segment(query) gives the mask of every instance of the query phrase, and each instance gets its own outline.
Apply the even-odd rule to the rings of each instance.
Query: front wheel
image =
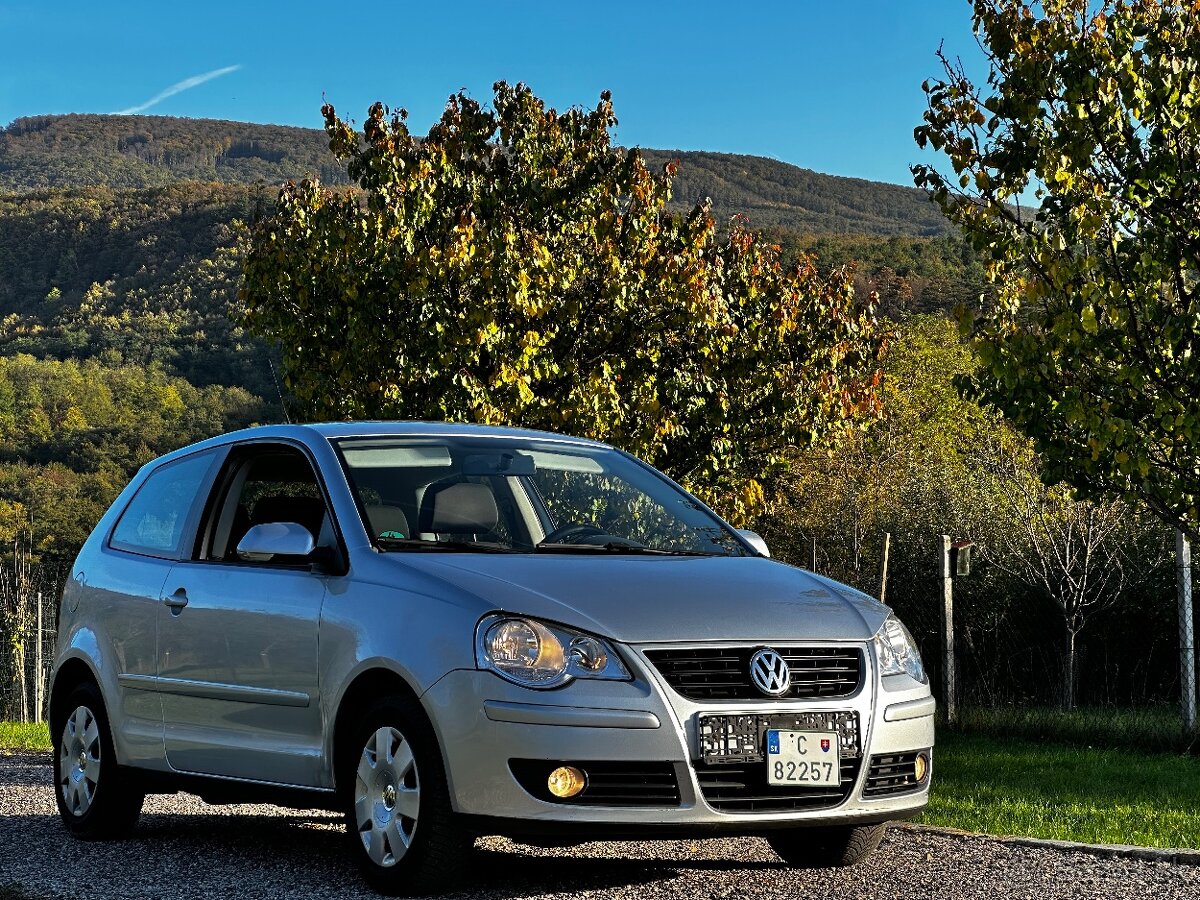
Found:
[[[794,829],[770,834],[767,839],[771,847],[782,860],[792,867],[803,868],[831,868],[855,865],[867,859],[879,845],[886,830],[886,823],[867,825]]]
[[[341,783],[348,786],[347,828],[360,869],[366,881],[379,892],[390,895],[430,894],[445,890],[473,838],[459,828],[454,819],[444,769],[435,738],[415,701],[383,700],[361,718],[352,745],[359,753],[346,761]]]
[[[69,832],[83,839],[100,839],[126,836],[133,828],[139,818],[145,794],[136,788],[118,765],[106,712],[99,690],[91,683],[75,688],[65,705],[69,714],[55,728],[55,747],[56,800],[61,819]]]

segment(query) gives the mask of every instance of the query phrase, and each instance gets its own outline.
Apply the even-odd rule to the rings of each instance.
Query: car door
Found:
[[[135,490],[99,551],[82,558],[73,576],[80,588],[71,596],[89,605],[89,618],[94,624],[95,639],[110,649],[102,657],[113,660],[120,699],[111,718],[127,763],[156,768],[163,764],[163,719],[157,683],[156,637],[162,587],[173,565],[185,551],[188,534],[193,533],[220,451],[204,451],[165,463],[152,470]]]
[[[271,442],[234,447],[216,481],[192,558],[178,562],[167,576],[159,619],[158,682],[162,698],[167,759],[174,770],[300,786],[319,786],[321,768],[322,726],[319,697],[317,637],[326,584],[307,560],[283,559],[254,563],[238,559],[236,545],[251,525],[277,521],[300,522],[329,544],[333,531],[328,506],[308,456],[298,447]]]

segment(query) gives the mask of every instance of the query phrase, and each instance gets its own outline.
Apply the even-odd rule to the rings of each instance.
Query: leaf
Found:
[[[1090,335],[1096,335],[1098,332],[1097,319],[1095,310],[1091,305],[1083,307],[1080,317],[1080,321],[1085,332]]]

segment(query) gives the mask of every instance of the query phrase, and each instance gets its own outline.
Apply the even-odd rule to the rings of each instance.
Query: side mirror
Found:
[[[770,552],[768,546],[763,538],[754,531],[746,529],[738,529],[738,534],[760,554],[766,557],[770,557]]]
[[[291,522],[269,523],[252,526],[245,534],[237,546],[237,554],[240,559],[251,562],[268,562],[277,556],[308,558],[314,550],[314,540],[310,531],[304,526]]]

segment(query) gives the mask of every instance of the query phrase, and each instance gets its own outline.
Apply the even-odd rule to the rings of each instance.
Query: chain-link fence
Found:
[[[953,579],[957,717],[956,726],[969,730],[1108,746],[1187,750],[1195,744],[1194,720],[1186,717],[1189,692],[1194,699],[1194,687],[1180,661],[1185,653],[1192,667],[1195,663],[1193,641],[1181,639],[1174,566],[1160,565],[1144,582],[1083,619],[1073,634],[1060,607],[1045,595],[1023,589],[1000,577],[984,562],[973,575]],[[945,698],[942,605],[917,602],[911,596],[895,598],[899,612],[910,607],[939,697]]]
[[[12,568],[0,569],[0,707],[0,721],[45,721],[48,703],[48,677],[56,645],[56,617],[59,588],[53,581],[27,583],[22,585],[12,578]]]
[[[1193,718],[1187,716],[1188,661],[1195,667],[1195,648],[1183,625],[1183,578],[1192,579],[1193,567],[1179,566],[1171,534],[1163,532],[1157,550],[1143,553],[1144,570],[1121,590],[1078,617],[1073,644],[1064,609],[1050,597],[1021,583],[983,554],[975,553],[969,574],[952,579],[957,715],[954,726],[967,730],[1101,746],[1167,750],[1200,749]],[[917,641],[943,715],[946,711],[943,593],[940,535],[892,535],[885,600],[907,625]],[[777,556],[808,569],[815,563],[817,571],[879,597],[883,533],[857,533],[852,542],[834,535],[792,537],[763,529]]]

